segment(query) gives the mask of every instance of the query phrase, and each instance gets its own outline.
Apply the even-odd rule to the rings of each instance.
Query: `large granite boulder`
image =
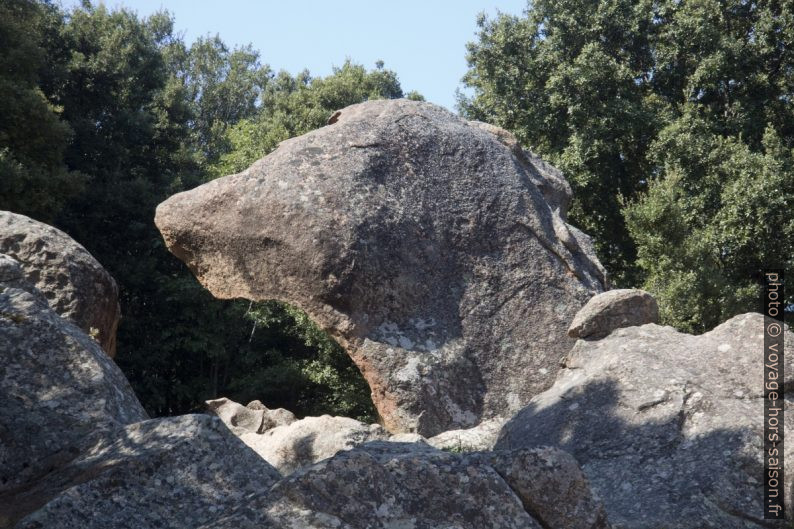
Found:
[[[597,341],[580,340],[571,351],[554,386],[538,396],[504,427],[496,446],[497,450],[554,445],[575,455],[615,527],[638,529],[746,528],[783,527],[770,520],[763,520],[763,362],[763,315],[747,314],[735,317],[707,333],[697,336],[680,333],[672,328],[651,324],[614,330],[608,337]],[[794,429],[794,410],[786,400],[786,430]],[[787,508],[791,514],[792,477],[786,476]],[[786,443],[785,460],[788,466],[794,464],[792,443]],[[785,369],[785,387],[794,382],[794,370]],[[786,330],[785,341],[794,344],[794,336]]]
[[[74,324],[63,318],[50,307],[45,296],[27,280],[28,273],[15,259],[5,255],[0,255],[0,527],[45,502],[49,497],[37,492],[39,483],[49,475],[56,473],[89,446],[118,428],[147,418],[124,375],[96,342]]]
[[[477,121],[470,121],[469,124],[491,133],[502,143],[508,147],[517,160],[524,168],[533,184],[540,190],[548,204],[553,210],[557,210],[560,216],[565,220],[572,198],[572,189],[560,170],[544,161],[530,151],[524,150],[514,135],[510,132],[500,127],[488,123]]]
[[[77,457],[56,476],[50,476],[44,485],[60,492],[52,500],[17,524],[17,529],[101,529],[195,528],[214,521],[236,506],[247,502],[248,497],[268,490],[281,476],[276,471],[232,434],[218,418],[202,415],[187,415],[135,423],[118,431],[115,436],[105,439]]]
[[[599,339],[604,337],[614,330],[620,328],[659,322],[659,310],[655,298],[648,292],[637,289],[616,289],[599,294],[590,299],[587,303],[576,315],[568,330],[568,335],[573,338],[594,339]]]
[[[86,249],[60,230],[22,215],[0,210],[0,254],[6,254],[19,261],[29,281],[39,289],[55,312],[68,319],[98,341],[107,354],[114,357],[116,346],[116,332],[120,316],[117,285],[110,275]]]
[[[502,453],[449,454],[424,445],[383,442],[372,442],[342,453],[281,480],[271,489],[237,508],[234,513],[201,529],[252,529],[293,527],[304,529],[392,529],[401,528],[424,529],[481,529],[485,528],[522,529],[604,529],[609,527],[600,502],[594,498],[579,467],[570,455],[555,449],[522,450]]]
[[[204,286],[219,298],[275,299],[297,305],[344,346],[370,385],[374,402],[388,430],[433,435],[454,428],[467,428],[494,417],[509,416],[553,383],[561,358],[575,342],[565,335],[571,319],[588,299],[605,288],[604,272],[593,253],[590,238],[566,224],[564,203],[571,197],[562,177],[534,164],[530,156],[520,160],[504,139],[437,106],[419,101],[370,101],[343,109],[333,124],[281,143],[278,149],[240,174],[225,177],[170,198],[158,207],[155,220],[170,250],[187,264]]]

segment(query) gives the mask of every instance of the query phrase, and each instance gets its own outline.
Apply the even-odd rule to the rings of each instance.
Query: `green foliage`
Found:
[[[42,80],[48,76],[47,44],[53,33],[57,32],[58,20],[50,6],[27,0],[8,0],[0,4],[0,73],[0,207],[51,221],[66,200],[82,188],[84,177],[76,172],[68,172],[63,162],[63,156],[71,131],[69,125],[60,118],[61,108],[54,104],[41,89]]]
[[[268,83],[261,97],[261,105],[256,115],[240,121],[229,129],[226,137],[231,148],[212,169],[214,176],[222,176],[238,172],[246,168],[252,163],[275,149],[279,142],[323,126],[334,111],[356,103],[372,99],[397,98],[404,97],[395,72],[383,69],[383,63],[379,62],[375,70],[368,71],[362,66],[348,61],[340,68],[335,68],[330,76],[313,78],[307,70],[294,77],[283,70]],[[422,96],[412,91],[409,95],[414,100],[421,100]]]
[[[673,0],[605,0],[598,2],[539,0],[531,4],[525,17],[481,18],[479,42],[469,45],[470,69],[464,80],[474,91],[473,98],[459,97],[461,110],[468,117],[492,121],[514,132],[524,144],[563,168],[574,189],[573,222],[595,237],[596,250],[618,286],[642,285],[659,297],[664,322],[689,331],[701,332],[737,313],[759,310],[761,270],[766,267],[792,268],[794,232],[785,212],[794,201],[790,148],[794,147],[792,111],[794,8],[787,3],[702,0],[680,2]]]
[[[226,137],[227,127],[256,114],[258,100],[272,77],[269,67],[260,63],[259,53],[248,46],[231,50],[216,36],[211,38],[200,38],[188,48],[180,41],[163,51],[171,72],[175,75],[183,88],[191,114],[190,127],[192,138],[192,149],[199,157],[199,161],[204,167],[216,162],[220,155],[228,152],[230,147]]]
[[[279,348],[267,348],[264,357],[256,359],[260,367],[247,370],[247,376],[242,370],[230,389],[230,394],[240,395],[240,401],[252,400],[255,396],[253,389],[263,390],[268,401],[291,410],[298,415],[336,414],[352,417],[365,422],[374,422],[378,417],[371,400],[370,390],[357,368],[341,346],[313,323],[306,314],[295,307],[273,301],[255,304],[248,314],[255,326],[252,330],[252,337],[262,333],[278,334]]]
[[[233,325],[235,315],[220,302],[213,302],[178,261],[168,254],[152,221],[156,205],[172,194],[202,181],[191,147],[191,106],[184,87],[164,59],[168,51],[180,43],[172,34],[172,19],[163,13],[141,21],[133,12],[86,6],[74,9],[64,19],[52,56],[58,58],[50,96],[63,110],[61,114],[74,133],[63,155],[68,168],[90,178],[87,188],[67,202],[57,219],[58,225],[86,247],[118,281],[123,316],[118,333],[117,363],[122,367],[147,410],[155,416],[195,409],[200,399],[211,394],[213,375],[210,359],[227,343],[233,344],[228,332],[213,335],[224,323]]]
[[[760,285],[763,267],[791,269],[794,262],[794,220],[790,214],[794,202],[794,152],[784,146],[772,127],[768,128],[762,142],[762,151],[755,151],[736,138],[711,135],[695,128],[684,131],[675,126],[661,137],[657,147],[669,157],[663,177],[653,181],[648,192],[626,208],[627,222],[640,250],[638,262],[648,273],[646,285],[659,298],[663,321],[690,332],[703,332],[738,313],[760,309]]]
[[[204,400],[224,396],[243,402],[259,399],[269,406],[286,407],[299,415],[328,413],[347,415],[370,421],[376,418],[366,383],[343,350],[296,309],[276,303],[263,303],[253,309],[248,302],[215,300],[195,279],[184,265],[168,253],[153,221],[156,205],[171,195],[195,186],[222,172],[223,164],[245,165],[273,149],[279,141],[322,125],[334,109],[371,98],[403,95],[395,74],[379,66],[371,72],[349,62],[326,78],[312,78],[305,72],[294,78],[285,73],[274,75],[250,46],[230,50],[218,37],[201,38],[188,47],[173,31],[173,18],[163,11],[143,20],[131,11],[86,3],[67,12],[44,0],[11,0],[0,3],[0,180],[0,206],[55,224],[85,246],[118,280],[123,317],[118,332],[117,361],[149,413],[156,416],[201,410]]]

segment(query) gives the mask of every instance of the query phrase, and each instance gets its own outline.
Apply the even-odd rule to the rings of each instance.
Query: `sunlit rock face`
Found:
[[[734,317],[709,332],[696,336],[678,332],[671,327],[649,324],[616,329],[603,339],[579,340],[568,356],[554,386],[532,399],[529,405],[505,425],[496,444],[496,450],[553,446],[570,452],[579,461],[595,494],[603,500],[610,521],[617,527],[644,529],[689,529],[694,527],[736,529],[789,526],[784,521],[762,520],[765,505],[762,478],[764,471],[764,316],[750,313]],[[785,429],[794,429],[794,410],[789,399],[785,401]],[[794,377],[787,354],[787,367],[781,375],[780,386],[791,387]],[[792,478],[787,473],[785,485],[787,512],[792,512]],[[794,449],[786,442],[785,464],[794,465]],[[785,330],[785,343],[794,343],[794,334]]]
[[[617,289],[602,293],[591,298],[576,315],[567,333],[571,337],[591,340],[603,338],[616,329],[659,322],[659,313],[657,301],[648,292],[637,289]]]
[[[29,280],[29,269],[13,257],[0,253],[0,529],[46,502],[55,494],[78,478],[64,470],[79,455],[125,426],[148,418],[121,371],[95,340],[51,307],[49,298]],[[81,264],[79,258],[74,264],[77,269]]]
[[[493,417],[509,417],[554,382],[560,359],[575,342],[565,334],[576,312],[592,295],[605,290],[605,275],[593,252],[589,237],[564,222],[571,189],[559,172],[520,150],[510,134],[495,127],[467,121],[433,104],[403,100],[369,101],[343,109],[328,126],[282,143],[278,149],[246,170],[173,196],[157,208],[156,222],[170,250],[187,264],[204,286],[219,298],[275,299],[292,303],[305,311],[344,346],[370,385],[374,402],[388,430],[429,436],[454,428],[466,428]]]
[[[53,310],[76,325],[99,342],[103,350],[112,357],[116,354],[116,332],[121,316],[118,298],[119,291],[115,280],[87,250],[65,233],[53,227],[22,215],[6,211],[0,211],[0,254],[5,254],[19,262],[27,280],[42,293]]]

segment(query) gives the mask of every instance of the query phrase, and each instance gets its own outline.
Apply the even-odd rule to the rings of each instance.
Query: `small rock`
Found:
[[[576,315],[568,330],[568,335],[573,338],[594,339],[603,338],[616,329],[653,323],[658,323],[659,313],[657,302],[648,292],[637,289],[617,289],[598,294],[590,299]]]

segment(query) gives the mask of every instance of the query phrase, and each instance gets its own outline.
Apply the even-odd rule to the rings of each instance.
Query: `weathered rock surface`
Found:
[[[599,339],[604,337],[616,329],[659,322],[659,309],[656,301],[650,293],[637,289],[616,289],[599,294],[590,299],[587,303],[576,315],[568,331],[568,335],[573,338]]]
[[[27,271],[11,257],[3,255],[0,259],[0,442],[0,526],[39,505],[48,498],[35,493],[36,485],[49,474],[56,473],[91,443],[121,426],[146,419],[146,415],[123,374],[97,343],[75,325],[58,315],[48,304],[43,294],[26,279]]]
[[[428,444],[435,447],[444,450],[459,451],[485,451],[492,450],[497,441],[502,428],[508,419],[502,418],[495,418],[484,421],[473,428],[447,431],[427,439]]]
[[[10,287],[21,289],[38,296],[42,296],[40,292],[34,288],[32,284],[27,279],[20,263],[12,257],[4,254],[0,254],[0,284],[2,284],[3,288]]]
[[[7,254],[20,262],[28,280],[42,292],[49,304],[57,313],[71,321],[88,334],[95,337],[110,356],[114,356],[116,345],[116,331],[120,317],[120,309],[118,301],[118,288],[114,280],[87,250],[62,231],[24,216],[6,211],[0,211],[0,254]]]
[[[369,425],[351,418],[324,415],[317,417],[309,417],[284,425],[269,429],[260,434],[249,432],[240,434],[240,438],[283,475],[288,475],[301,468],[331,457],[341,451],[348,450],[367,442],[378,440],[387,440],[390,434],[377,424]]]
[[[609,527],[602,506],[591,494],[584,476],[571,455],[552,449],[527,450],[504,453],[448,454],[423,445],[380,442],[373,442],[340,454],[282,480],[270,490],[236,509],[235,513],[205,527],[238,529],[298,527],[351,529],[355,528],[472,529],[492,528],[517,529],[593,529]]]
[[[566,219],[572,196],[572,188],[560,171],[531,152],[523,149],[514,135],[510,132],[498,126],[478,121],[469,121],[470,125],[480,128],[494,135],[502,143],[507,146],[525,170],[533,184],[541,191],[546,201],[553,210],[557,210],[562,219]]]
[[[237,436],[247,433],[261,434],[274,427],[291,424],[297,420],[294,414],[282,408],[271,410],[258,401],[253,401],[245,406],[225,398],[221,398],[205,402],[209,411],[218,416]]]
[[[680,333],[673,329],[652,324],[619,329],[600,341],[579,341],[567,357],[566,366],[552,388],[537,397],[503,428],[496,449],[509,449],[553,445],[571,452],[582,466],[595,494],[603,500],[610,520],[615,527],[638,529],[744,528],[779,527],[763,518],[763,382],[763,315],[745,313],[698,337]],[[786,429],[794,428],[794,409],[786,402]],[[792,478],[787,477],[788,513],[791,509]],[[785,373],[785,384],[790,387],[794,374],[789,365]],[[789,442],[784,456],[788,466],[794,464]],[[794,336],[787,331],[784,340],[794,344]]]
[[[257,400],[244,406],[226,398],[207,401],[208,410],[219,417],[229,429],[283,475],[287,475],[317,462],[331,457],[338,453],[371,441],[387,440],[397,442],[425,442],[424,438],[416,434],[405,434],[391,435],[378,424],[366,424],[351,418],[325,415],[297,420],[291,412],[283,409],[269,410]]]
[[[249,496],[266,491],[280,478],[279,474],[238,439],[217,418],[204,415],[187,415],[141,422],[119,430],[113,438],[105,439],[73,460],[55,479],[49,476],[46,485],[63,491],[42,508],[27,517],[17,525],[17,529],[41,529],[45,528],[76,529],[110,528],[119,529],[166,528],[193,528],[212,522],[238,505],[246,503]],[[73,485],[64,490],[63,485],[66,480]]]
[[[173,196],[158,207],[155,220],[170,250],[189,265],[203,285],[219,298],[278,299],[299,306],[344,346],[372,388],[374,402],[389,431],[434,435],[453,428],[467,428],[494,417],[511,415],[554,381],[561,358],[574,343],[565,333],[575,313],[594,294],[603,291],[606,279],[587,236],[565,224],[564,211],[571,192],[560,175],[526,156],[522,159],[496,135],[433,104],[401,100],[367,102],[343,109],[334,124],[282,143],[277,150],[247,170]]]

